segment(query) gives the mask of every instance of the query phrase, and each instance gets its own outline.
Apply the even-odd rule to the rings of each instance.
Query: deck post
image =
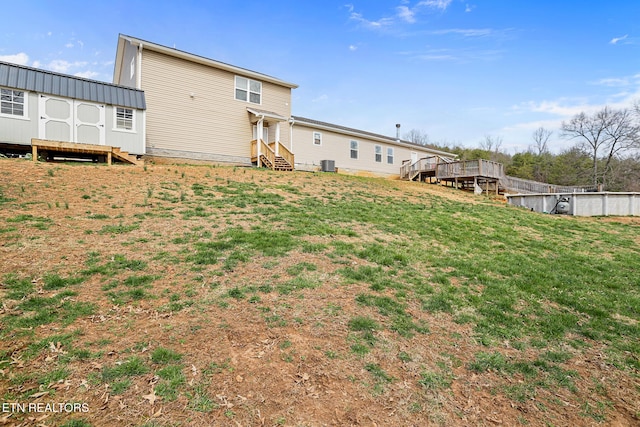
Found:
[[[108,166],[111,166],[112,164],[112,153],[113,152],[109,151],[107,153],[107,162]]]
[[[32,145],[32,157],[34,162],[37,162],[38,156],[38,152],[37,145]]]

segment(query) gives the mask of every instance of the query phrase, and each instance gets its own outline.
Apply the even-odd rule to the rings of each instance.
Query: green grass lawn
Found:
[[[452,331],[450,347],[440,353],[438,361],[417,366],[413,384],[425,394],[448,393],[463,373],[491,377],[493,391],[516,403],[528,402],[542,390],[564,390],[576,396],[573,404],[585,420],[606,421],[612,409],[607,397],[585,400],[590,391],[579,387],[581,374],[568,365],[596,349],[602,354],[604,364],[637,382],[640,363],[640,227],[635,223],[536,214],[471,194],[468,201],[427,193],[413,194],[415,185],[367,178],[296,173],[294,182],[268,171],[239,169],[223,178],[216,175],[221,168],[172,166],[168,172],[159,167],[147,169],[136,186],[117,190],[138,194],[125,215],[116,195],[88,187],[78,191],[77,201],[45,205],[43,194],[37,215],[28,209],[39,197],[27,196],[20,181],[0,183],[0,243],[5,247],[1,292],[7,308],[0,317],[2,342],[24,341],[22,349],[0,348],[0,400],[29,398],[15,384],[39,383],[42,389],[73,374],[66,367],[78,360],[101,360],[101,368],[89,378],[96,388],[111,383],[116,395],[130,393],[138,376],[156,375],[157,395],[169,402],[186,399],[185,411],[206,412],[220,407],[206,391],[213,376],[227,373],[226,367],[195,382],[188,382],[189,366],[197,356],[166,342],[146,354],[134,346],[118,365],[102,359],[107,348],[85,343],[79,321],[99,312],[99,305],[149,307],[160,313],[204,313],[240,305],[263,320],[268,328],[303,327],[343,328],[342,341],[317,349],[325,361],[358,364],[364,373],[352,379],[377,397],[389,392],[403,368],[424,357],[412,344],[429,336],[440,318],[471,332],[467,339]],[[69,268],[63,258],[49,264],[50,271],[19,272],[8,269],[12,251],[33,246],[32,238],[54,246],[60,237],[55,225],[66,217],[78,236],[72,243],[84,253],[82,262]],[[310,317],[292,314],[309,292],[338,293],[358,289],[349,301],[358,311],[346,311],[330,298],[322,309],[322,320],[310,325]],[[56,359],[52,373],[20,371],[12,360],[30,361],[49,350],[50,340],[64,342],[67,356]],[[290,363],[302,356],[289,340],[278,348],[281,361]],[[76,332],[42,337],[39,327],[80,328]],[[403,346],[391,366],[378,357],[394,345]],[[83,295],[83,285],[98,281],[101,290],[92,295]],[[42,176],[52,182],[64,176],[68,166],[63,166],[52,176]],[[269,271],[280,265],[286,266],[274,274],[250,275],[251,270]],[[144,176],[163,173],[160,182],[144,183]],[[462,341],[473,353],[452,353]],[[226,418],[240,417],[238,408],[228,409]],[[210,326],[206,322],[192,325],[194,332]],[[115,329],[109,339],[116,342],[123,332]],[[426,405],[412,402],[415,413]]]

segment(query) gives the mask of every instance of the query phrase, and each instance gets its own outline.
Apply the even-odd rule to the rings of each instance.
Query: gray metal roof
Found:
[[[146,109],[145,93],[140,90],[93,80],[77,77],[0,61],[0,86],[51,95],[93,102],[132,108],[137,109]]]

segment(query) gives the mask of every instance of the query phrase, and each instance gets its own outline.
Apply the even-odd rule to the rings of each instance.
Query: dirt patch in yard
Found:
[[[390,315],[359,303],[373,284],[365,280],[346,281],[345,267],[357,272],[383,271],[365,257],[352,256],[361,246],[402,239],[348,220],[324,224],[326,232],[299,236],[283,234],[290,219],[278,209],[314,209],[351,199],[364,202],[391,199],[429,208],[432,203],[504,204],[437,185],[312,173],[276,173],[248,168],[198,165],[149,164],[144,167],[59,164],[0,159],[0,327],[0,404],[15,405],[0,414],[0,424],[58,426],[76,419],[94,426],[262,426],[346,426],[593,425],[638,426],[640,384],[637,374],[613,368],[605,359],[603,345],[594,341],[561,365],[568,372],[576,372],[570,387],[530,386],[523,375],[469,369],[477,354],[492,351],[479,342],[471,324],[459,320],[454,312],[424,310],[419,301],[405,300],[404,311],[415,325],[426,325],[403,336],[390,328],[358,329],[353,320],[363,316],[379,325],[389,323]],[[23,410],[14,404],[63,404],[62,410]],[[394,301],[400,291],[388,287],[375,294],[383,301]],[[514,350],[507,341],[499,345],[501,353],[527,357],[526,351]],[[37,320],[49,310],[59,316],[49,321]],[[258,244],[271,231],[271,240]],[[23,304],[32,297],[34,308]],[[319,226],[317,218],[305,226]]]

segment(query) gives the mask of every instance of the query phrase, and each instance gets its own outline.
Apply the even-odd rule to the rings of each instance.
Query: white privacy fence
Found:
[[[520,206],[537,212],[548,213],[558,213],[557,210],[558,203],[561,198],[567,198],[569,203],[568,214],[579,216],[629,216],[640,215],[640,193],[628,192],[572,192],[570,193],[538,194],[524,194],[506,195],[508,203],[514,206]]]

